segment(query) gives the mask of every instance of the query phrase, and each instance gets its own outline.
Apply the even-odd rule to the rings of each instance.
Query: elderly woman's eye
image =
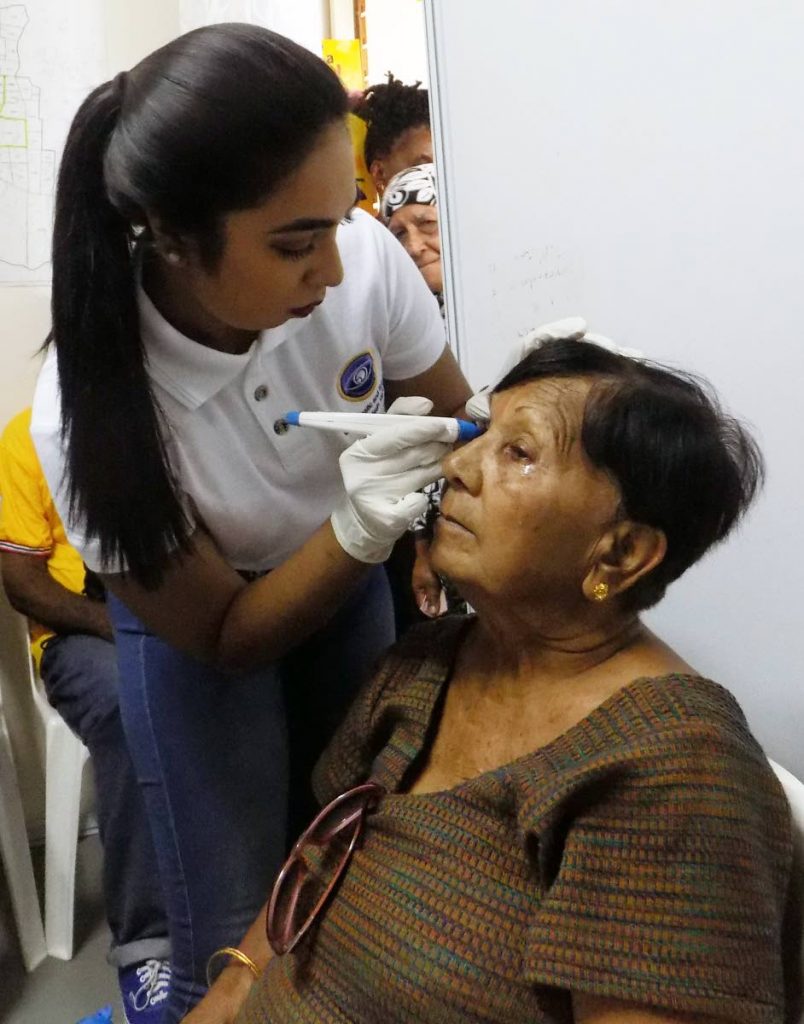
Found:
[[[508,451],[513,457],[513,458],[519,461],[530,461],[532,457],[530,452],[518,444],[510,444],[506,446]]]

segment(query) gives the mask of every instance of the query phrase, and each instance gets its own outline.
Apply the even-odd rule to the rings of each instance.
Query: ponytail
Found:
[[[207,270],[215,271],[225,247],[225,216],[261,204],[311,152],[325,127],[345,117],[348,99],[338,79],[320,58],[292,41],[255,25],[223,24],[198,28],[156,50],[132,69],[95,90],[80,107],[69,132],[59,174],[53,248],[52,341],[56,347],[62,399],[62,429],[66,445],[70,514],[82,521],[86,538],[98,541],[104,562],[122,561],[133,578],[147,587],[158,586],[171,554],[187,549],[191,529],[168,457],[160,411],[151,390],[138,317],[135,249],[151,244],[148,221],[155,217],[175,235],[192,240]],[[140,235],[132,225],[146,227]]]
[[[189,525],[180,501],[161,432],[157,407],[150,388],[139,327],[131,222],[110,201],[104,175],[104,159],[120,115],[125,76],[121,76],[95,89],[80,107],[69,132],[59,172],[53,242],[52,328],[47,340],[56,346],[61,393],[62,429],[67,451],[69,513],[81,520],[86,537],[99,540],[102,560],[111,564],[121,559],[133,577],[148,587],[158,585],[165,562],[174,549],[187,547]]]

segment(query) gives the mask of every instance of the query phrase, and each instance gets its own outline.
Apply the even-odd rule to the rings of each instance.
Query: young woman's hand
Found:
[[[340,546],[357,561],[368,563],[382,562],[388,557],[395,542],[418,516],[422,515],[428,506],[428,498],[417,491],[441,477],[441,460],[451,450],[452,442],[441,423],[420,418],[430,411],[432,404],[429,400],[411,396],[397,400],[388,412],[417,415],[409,426],[390,427],[354,443],[342,453],[339,461],[346,495],[331,516],[332,529]]]

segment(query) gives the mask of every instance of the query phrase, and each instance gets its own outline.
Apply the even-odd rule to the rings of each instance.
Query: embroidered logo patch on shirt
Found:
[[[352,359],[340,374],[338,389],[342,397],[350,401],[361,401],[373,392],[377,384],[377,376],[373,357],[371,351],[365,351]]]

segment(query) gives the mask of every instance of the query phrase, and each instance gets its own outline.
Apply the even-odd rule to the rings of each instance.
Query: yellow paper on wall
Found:
[[[375,216],[377,215],[378,199],[377,192],[372,178],[365,163],[364,151],[367,128],[366,121],[351,112],[348,116],[348,123],[354,152],[355,164],[355,178],[357,189],[357,206]]]
[[[323,39],[322,44],[322,54],[327,64],[331,66],[338,76],[345,88],[349,91],[362,91],[365,87],[365,80],[363,75],[360,46],[360,40],[354,39]]]

